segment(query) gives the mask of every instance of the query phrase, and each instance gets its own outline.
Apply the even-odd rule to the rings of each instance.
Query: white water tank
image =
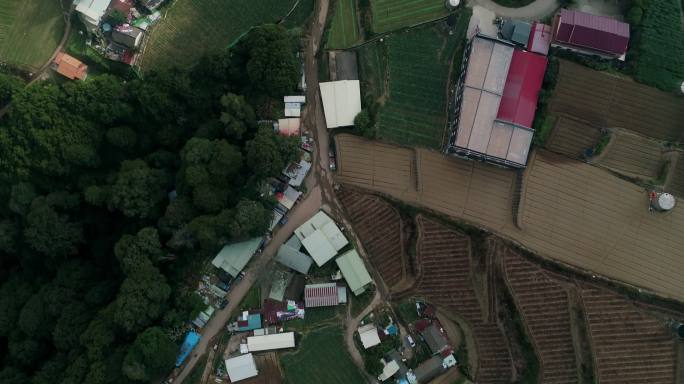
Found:
[[[447,0],[446,3],[448,8],[456,8],[460,4],[460,0]]]
[[[660,211],[669,211],[674,208],[676,202],[674,196],[668,193],[663,192],[661,193],[657,193],[653,201],[654,208]]]

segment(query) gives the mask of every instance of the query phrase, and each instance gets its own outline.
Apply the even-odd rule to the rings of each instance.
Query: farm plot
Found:
[[[359,66],[359,73],[362,86],[363,98],[384,103],[384,98],[386,94],[387,70],[387,48],[385,44],[373,43],[375,44],[367,44],[361,47],[357,50]]]
[[[671,174],[671,180],[668,182],[667,191],[681,198],[684,198],[684,153],[679,153],[679,157],[674,164],[674,168]]]
[[[447,103],[446,96],[450,64],[460,40],[443,34],[435,28],[420,28],[386,37],[384,43],[376,43],[387,45],[388,58],[389,96],[378,117],[380,139],[404,145],[437,148],[441,147],[445,128]]]
[[[505,339],[496,322],[487,322],[473,287],[470,237],[426,219],[418,215],[417,222],[419,233],[417,248],[417,256],[421,271],[416,290],[429,301],[445,307],[451,312],[460,316],[471,326],[477,347],[478,367],[476,377],[477,383],[509,383],[511,379],[511,360]]]
[[[279,384],[283,382],[277,358],[274,352],[264,353],[254,355],[256,366],[259,373],[258,376],[246,379],[239,382],[242,384]]]
[[[59,0],[44,1],[40,0],[1,0],[0,5],[0,61],[30,71],[35,71],[47,62],[58,46],[64,32],[65,25],[62,8]]]
[[[622,130],[616,130],[612,132],[611,141],[603,152],[593,163],[610,169],[618,173],[633,177],[645,179],[658,179],[663,163],[663,148],[661,143],[645,137]]]
[[[400,283],[406,276],[408,267],[404,245],[402,219],[398,212],[388,203],[375,196],[355,192],[345,187],[340,190],[338,196],[349,216],[356,232],[359,236],[369,256],[371,264],[380,274],[383,280],[390,289]]]
[[[580,288],[595,358],[595,366],[597,373],[597,381],[603,384],[620,384],[639,383],[664,384],[675,383],[676,365],[676,344],[668,328],[667,323],[634,307],[631,303],[622,297],[604,289],[585,284]]]
[[[575,63],[561,60],[559,80],[551,104],[551,111],[557,113],[564,113],[587,121],[591,124],[599,127],[624,128],[655,139],[667,141],[681,141],[684,137],[684,133],[681,129],[681,123],[684,119],[684,110],[681,99],[674,95],[637,83],[632,80],[593,70]]]
[[[344,347],[343,332],[341,327],[333,326],[319,329],[306,334],[300,343],[296,352],[283,354],[280,361],[284,372],[285,383],[294,384],[327,383],[336,384],[355,384],[366,383],[365,378],[354,364]]]
[[[545,147],[552,151],[563,154],[574,159],[582,159],[584,151],[595,147],[601,136],[601,130],[591,125],[586,122],[571,116],[565,115],[558,116],[558,117],[552,132],[546,142]]]
[[[549,276],[538,266],[513,253],[511,249],[506,249],[504,259],[505,272],[506,280],[513,294],[515,302],[531,335],[534,346],[539,356],[541,368],[540,383],[578,383],[578,374],[571,330],[568,294],[564,288],[554,279]]]
[[[395,30],[400,28],[414,25],[437,19],[445,16],[449,13],[445,6],[445,2],[441,0],[371,0],[371,6],[373,18],[372,27],[374,32],[379,33]]]
[[[200,57],[208,53],[225,50],[251,27],[265,23],[273,23],[285,16],[291,8],[295,0],[176,0],[168,10],[162,21],[152,29],[148,44],[145,49],[140,66],[145,71],[153,70],[158,68],[176,66],[186,69],[197,63]]]
[[[330,29],[327,45],[327,49],[343,49],[351,46],[360,40],[360,35],[356,5],[356,0],[337,0],[335,3],[334,15]]]

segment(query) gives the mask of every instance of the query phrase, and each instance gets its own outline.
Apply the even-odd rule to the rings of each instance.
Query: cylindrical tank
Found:
[[[446,6],[449,8],[456,8],[460,4],[460,0],[446,0]]]
[[[672,329],[677,335],[680,339],[684,340],[684,323],[675,321],[675,322],[672,323]]]
[[[660,211],[668,211],[674,208],[676,202],[674,196],[668,193],[662,192],[656,194],[652,200],[653,208]]]

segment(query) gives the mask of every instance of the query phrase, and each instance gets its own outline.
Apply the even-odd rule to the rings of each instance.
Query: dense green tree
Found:
[[[20,370],[16,368],[11,366],[6,366],[0,373],[0,382],[4,384],[25,384],[29,382],[28,377]]]
[[[225,132],[227,136],[240,140],[249,131],[254,131],[257,125],[256,120],[256,116],[253,109],[247,102],[243,96],[239,96],[231,93],[222,96],[220,101],[223,108],[220,120],[225,127]]]
[[[86,373],[87,375],[88,365],[88,360],[83,354],[75,359],[66,369],[64,373],[63,378],[60,384],[83,384]]]
[[[194,207],[191,200],[186,197],[182,196],[172,201],[167,207],[165,215],[159,220],[158,226],[161,233],[167,235],[171,235],[182,228],[198,214]]]
[[[135,236],[129,235],[125,235],[116,243],[114,251],[123,271],[128,275],[147,270],[161,257],[162,251],[158,233],[156,229],[151,227],[147,227],[140,230]]]
[[[246,143],[246,154],[247,162],[255,173],[257,177],[261,178],[279,174],[289,162],[295,159],[297,155],[299,145],[298,138],[277,136],[272,129],[261,127],[253,140]]]
[[[123,282],[121,286],[115,302],[115,311],[114,318],[115,322],[127,332],[132,333],[138,332],[151,324],[162,315],[162,312],[171,293],[171,289],[167,283],[163,275],[154,267],[149,267],[127,277]]]
[[[9,255],[14,253],[17,240],[17,236],[19,232],[19,228],[16,222],[8,219],[0,220],[0,254],[5,253]],[[2,260],[1,256],[0,260]]]
[[[113,322],[111,318],[113,314],[111,310],[106,310],[99,313],[89,324],[84,332],[80,336],[80,343],[86,348],[87,352],[88,358],[92,360],[102,360],[110,349],[116,338]]]
[[[354,127],[356,132],[361,135],[365,137],[373,139],[377,135],[375,127],[371,117],[367,110],[363,110],[359,113],[358,113],[354,120]]]
[[[77,250],[77,245],[83,241],[83,234],[81,225],[70,221],[67,215],[60,214],[47,204],[46,199],[35,199],[31,206],[31,209],[27,216],[24,232],[24,237],[27,243],[30,247],[51,259],[56,260],[75,253]]]
[[[231,236],[236,239],[263,235],[267,230],[272,218],[272,210],[264,207],[262,203],[245,199],[240,201],[235,208],[235,213],[230,228]]]
[[[10,198],[8,205],[9,209],[15,213],[23,216],[28,213],[31,203],[37,196],[34,186],[31,184],[26,182],[22,182],[12,186]]]
[[[279,98],[295,89],[299,78],[300,66],[295,55],[295,47],[291,38],[283,26],[276,25],[265,25],[251,30],[244,40],[244,45],[249,47],[248,59],[246,65],[247,73],[251,84],[255,91]]]
[[[48,361],[42,365],[40,369],[36,372],[31,381],[31,384],[50,384],[59,383],[62,379],[65,370],[67,366],[67,362],[65,357],[58,354],[58,356]]]
[[[14,273],[0,288],[0,336],[7,337],[16,329],[21,309],[33,294],[33,289],[31,284],[24,276]]]
[[[174,342],[158,327],[152,327],[139,334],[124,360],[122,369],[125,375],[132,380],[147,381],[156,378],[169,370],[173,365],[178,348]]]
[[[139,159],[122,162],[121,167],[117,175],[115,183],[111,186],[111,192],[109,203],[111,208],[119,210],[125,215],[129,217],[147,218],[153,215],[156,207],[165,197],[165,182],[164,173],[160,170],[149,167],[145,161]]]
[[[21,79],[15,76],[4,74],[0,74],[0,107],[5,105],[11,101],[12,96],[18,92],[23,88],[25,84]]]
[[[128,151],[132,150],[135,146],[137,142],[137,134],[134,129],[128,126],[117,126],[109,129],[106,133],[106,138],[109,143],[114,146],[118,148],[123,150]]]
[[[76,348],[79,344],[80,336],[88,327],[91,316],[88,307],[84,304],[80,302],[73,302],[65,306],[56,322],[52,333],[54,345],[60,350],[67,352]]]
[[[38,341],[20,332],[16,332],[11,335],[8,342],[9,360],[15,366],[23,368],[28,371],[34,369],[49,352],[45,345]]]
[[[18,327],[31,338],[42,339],[50,337],[54,325],[53,320],[50,315],[43,300],[41,295],[37,293],[30,298],[23,307],[19,315]]]

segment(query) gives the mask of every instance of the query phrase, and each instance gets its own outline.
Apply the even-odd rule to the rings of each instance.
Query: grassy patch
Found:
[[[381,139],[403,145],[437,148],[441,146],[446,122],[447,90],[450,65],[458,46],[462,43],[460,29],[455,36],[447,35],[432,27],[424,27],[386,37],[384,42],[387,46],[389,85],[389,95],[377,118],[379,125],[379,135]],[[468,13],[464,11],[459,14],[460,21],[467,23]]]
[[[554,127],[556,119],[554,116],[549,115],[545,115],[539,128],[535,130],[533,138],[533,144],[539,146],[543,146]]]
[[[412,323],[419,319],[416,309],[415,301],[410,299],[409,300],[405,300],[396,305],[396,310],[398,314],[405,323],[408,324]]]
[[[281,364],[284,373],[285,383],[294,384],[324,383],[329,384],[347,384],[366,383],[365,378],[356,367],[344,347],[343,332],[342,327],[332,326],[310,332],[300,341],[297,352],[285,354],[281,357]]]
[[[662,164],[659,170],[657,178],[654,181],[656,185],[663,185],[665,182],[670,169],[671,164],[671,160],[667,160],[662,163]]]
[[[601,154],[609,142],[611,137],[612,136],[608,133],[604,133],[597,144],[594,149],[593,156],[597,156]]]
[[[1,0],[0,5],[0,61],[23,69],[35,71],[47,62],[57,47],[63,35],[65,24],[59,0]]]
[[[356,0],[336,0],[333,4],[335,5],[334,14],[330,30],[330,34],[327,43],[327,48],[332,49],[340,49],[347,48],[354,44],[360,40],[360,35],[356,5]]]
[[[153,28],[140,65],[145,72],[160,67],[177,66],[183,68],[188,68],[197,62],[204,54],[227,48],[252,27],[260,24],[277,22],[288,13],[295,0],[175,0],[168,9],[163,20]]]
[[[378,43],[365,45],[359,49],[357,51],[359,65],[360,79],[362,86],[362,97],[367,107],[378,101],[385,95],[385,83],[387,76],[387,54],[386,45]]]
[[[244,298],[239,307],[241,311],[252,309],[256,309],[261,307],[261,294],[260,289],[257,285],[253,285],[250,289],[246,296]]]
[[[197,384],[201,383],[201,381],[205,366],[206,366],[208,358],[207,354],[203,355],[197,362],[195,366],[190,373],[183,382],[182,384]]]
[[[370,285],[365,292],[358,296],[356,296],[352,293],[350,293],[352,302],[351,305],[351,313],[352,317],[356,317],[369,305],[373,298],[375,294],[375,290],[374,286]]]
[[[437,19],[446,16],[448,13],[444,0],[371,0],[373,19],[372,27],[374,32],[381,33],[406,27]]]

